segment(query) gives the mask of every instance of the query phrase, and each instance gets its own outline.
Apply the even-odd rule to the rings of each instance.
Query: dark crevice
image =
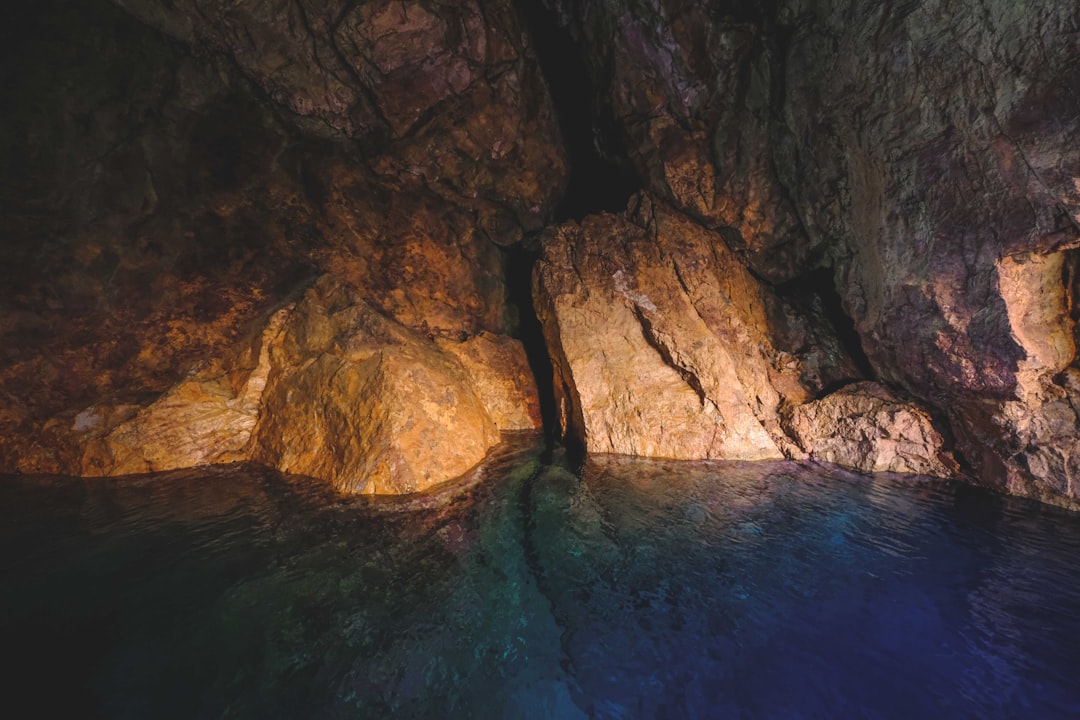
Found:
[[[877,380],[877,374],[864,350],[853,320],[844,309],[841,297],[835,286],[832,268],[818,268],[806,274],[777,286],[776,290],[779,295],[793,299],[816,297],[820,302],[825,318],[831,325],[840,344],[864,379]]]
[[[599,100],[603,95],[592,79],[582,50],[565,27],[560,25],[555,14],[539,0],[515,0],[515,5],[528,31],[555,109],[570,169],[569,184],[555,212],[554,221],[579,220],[588,215],[603,212],[622,212],[631,196],[642,188],[641,181],[629,160],[620,131],[605,103]]]
[[[550,448],[558,437],[559,427],[556,411],[553,368],[543,335],[543,330],[535,310],[532,297],[532,271],[540,251],[528,242],[505,249],[505,272],[508,301],[516,317],[512,327],[514,337],[522,342],[534,379],[538,395],[541,416],[546,444]]]

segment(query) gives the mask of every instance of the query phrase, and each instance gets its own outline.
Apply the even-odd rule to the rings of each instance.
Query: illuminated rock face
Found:
[[[534,429],[535,418],[503,415],[497,402],[485,406],[485,377],[469,373],[451,352],[442,351],[435,343],[374,311],[356,294],[325,278],[307,292],[285,323],[280,341],[270,350],[272,366],[251,451],[252,459],[284,471],[324,478],[343,491],[367,493],[398,493],[418,491],[463,474],[478,462],[499,439],[499,430]],[[524,353],[517,344],[500,358],[501,364],[484,364],[487,376],[506,381],[528,371]],[[519,409],[535,404],[535,390],[526,387],[511,403]]]
[[[354,290],[348,290],[326,275],[298,300],[273,314],[259,334],[140,410],[103,404],[84,409],[57,443],[82,453],[77,462],[60,470],[83,475],[116,475],[166,470],[251,459],[283,471],[325,479],[343,492],[398,493],[417,491],[461,475],[478,463],[498,440],[500,431],[537,429],[535,388],[522,381],[529,369],[519,342],[482,335],[465,341],[434,342],[377,312]]]
[[[900,401],[872,382],[854,383],[812,402],[804,358],[773,345],[778,334],[768,308],[779,303],[772,290],[751,275],[717,236],[663,203],[641,195],[626,216],[600,215],[549,230],[535,278],[537,308],[553,358],[562,419],[566,434],[592,452],[675,458],[767,459],[808,457],[869,472],[885,471],[950,476],[957,470],[927,412],[914,403]],[[847,364],[843,357],[833,357],[835,365]]]
[[[850,0],[805,3],[549,2],[581,41],[612,117],[630,139],[630,153],[646,186],[706,225],[719,227],[729,245],[759,276],[774,282],[795,280],[815,266],[829,269],[877,378],[943,411],[963,457],[983,483],[1073,506],[1080,501],[1080,460],[1074,344],[1075,249],[1080,243],[1080,48],[1076,40],[1080,9],[1073,3],[1049,4],[938,2],[892,5]]]
[[[568,434],[591,451],[674,458],[766,459],[782,457],[782,449],[792,445],[776,423],[781,404],[805,400],[795,357],[776,351],[769,339],[763,289],[718,238],[675,211],[644,196],[627,216],[599,215],[549,230],[535,278],[537,309],[555,366],[562,420]]]
[[[373,37],[381,52],[405,52],[399,73],[374,85],[347,74],[358,96],[377,90],[396,128],[404,115],[390,112],[391,97],[406,98],[421,71],[453,75],[451,84],[398,139],[383,121],[339,127],[314,104],[298,117],[282,110],[251,85],[267,78],[252,67],[279,64],[290,38],[261,43],[285,24],[238,34],[261,41],[244,49],[238,67],[201,53],[191,54],[107,3],[55,1],[20,10],[19,31],[7,28],[8,67],[35,67],[11,76],[19,111],[5,118],[4,204],[10,232],[0,251],[5,280],[0,290],[0,467],[7,471],[114,475],[251,459],[325,478],[346,491],[400,493],[454,477],[479,461],[501,431],[538,427],[538,401],[520,343],[510,338],[501,244],[513,241],[548,214],[565,180],[565,167],[546,94],[512,14],[492,10],[480,26],[475,4],[436,18],[419,8],[407,18],[387,3],[382,23],[414,44],[409,50]],[[332,350],[294,351],[305,317],[331,317],[335,343],[359,347],[373,330],[398,339],[363,356]],[[297,93],[312,91],[333,72],[286,63]],[[440,64],[411,67],[432,42],[444,42]],[[461,53],[468,60],[467,87],[456,84]],[[226,51],[202,35],[192,41]],[[352,48],[359,63],[372,48]]]
[[[886,4],[857,0],[764,3],[545,1],[577,42],[595,90],[595,145],[626,150],[612,165],[633,169],[645,191],[624,215],[600,214],[548,228],[569,175],[552,104],[525,29],[510,0],[231,3],[116,0],[130,15],[94,0],[20,5],[2,37],[7,74],[15,109],[3,120],[5,241],[0,248],[0,469],[30,472],[127,473],[247,459],[318,476],[353,492],[406,492],[462,472],[482,457],[501,430],[538,426],[538,401],[507,304],[506,245],[542,237],[533,293],[552,363],[563,431],[591,451],[687,458],[816,457],[862,469],[952,474],[951,444],[973,476],[1011,492],[1080,507],[1080,365],[1076,360],[1077,254],[1080,250],[1080,5],[1009,2]]]

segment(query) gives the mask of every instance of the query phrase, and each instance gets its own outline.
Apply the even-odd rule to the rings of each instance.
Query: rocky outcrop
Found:
[[[889,472],[946,477],[953,477],[958,469],[954,460],[943,448],[943,439],[934,427],[928,413],[913,403],[900,401],[877,383],[863,382],[847,386],[819,400],[795,407],[785,414],[783,424],[786,431],[811,458],[867,472]]]
[[[254,459],[363,492],[411,491],[461,471],[481,457],[500,430],[537,425],[537,404],[507,302],[504,246],[543,228],[567,183],[567,169],[545,83],[512,0],[253,2],[117,0],[117,4],[171,39],[97,0],[19,4],[3,29],[3,80],[14,109],[0,122],[2,199],[7,232],[0,257],[0,468],[109,474]],[[1009,491],[1080,507],[1080,364],[1077,360],[1077,255],[1080,251],[1080,8],[993,0],[896,4],[841,0],[687,4],[674,0],[544,1],[580,46],[597,105],[586,141],[611,168],[633,167],[646,190],[624,215],[597,215],[546,230],[534,293],[552,359],[564,433],[592,451],[689,458],[819,457],[866,469],[953,472],[925,404],[976,477]]]
[[[873,375],[942,411],[967,462],[985,483],[1065,504],[1080,502],[1076,480],[1078,424],[1072,377],[1077,366],[1072,346],[1075,248],[1080,244],[1080,49],[1080,10],[1073,4],[1018,4],[1004,0],[892,4],[845,0],[770,3],[570,2],[547,0],[583,46],[602,103],[614,117],[646,187],[720,234],[755,274],[773,283],[799,282],[817,268],[829,268]]]
[[[416,491],[460,475],[476,464],[499,439],[499,429],[533,429],[532,419],[502,415],[498,402],[485,407],[479,384],[454,356],[427,339],[377,313],[357,295],[325,278],[304,296],[285,325],[280,346],[271,352],[273,365],[251,454],[254,460],[290,472],[324,478],[346,492],[397,493]],[[487,375],[500,378],[503,389],[528,369],[519,345],[516,352],[507,348],[500,365],[485,365]],[[514,399],[517,407],[535,405],[535,391],[530,388]]]
[[[795,451],[777,423],[780,406],[805,400],[797,359],[771,346],[762,287],[739,263],[720,238],[661,203],[642,195],[626,216],[602,215],[552,229],[544,239],[543,256],[534,273],[537,310],[555,366],[555,381],[565,433],[591,451],[659,457],[757,459],[776,458]]]
[[[1068,368],[1074,364],[1071,251],[1080,241],[1080,143],[1080,46],[1076,41],[1080,10],[1074,5],[1019,5],[1011,2],[874,5],[844,1],[792,9],[783,113],[792,138],[774,149],[775,164],[791,169],[784,179],[812,242],[830,247],[838,284],[868,356],[882,378],[946,411],[960,450],[986,483],[1065,503],[1080,500],[1075,478],[1078,426]]]
[[[383,316],[364,301],[360,293],[324,276],[296,302],[273,313],[259,334],[142,408],[101,404],[82,410],[67,427],[53,422],[52,445],[72,460],[60,471],[84,475],[120,475],[250,460],[287,472],[325,479],[342,492],[399,493],[418,491],[462,474],[481,460],[505,430],[537,429],[535,388],[521,380],[529,375],[521,344],[506,338],[479,336],[459,342],[443,339],[438,344]]]

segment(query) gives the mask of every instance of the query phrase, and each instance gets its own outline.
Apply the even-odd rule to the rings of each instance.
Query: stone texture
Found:
[[[535,382],[522,343],[503,335],[483,332],[462,341],[441,338],[436,341],[439,348],[456,359],[468,374],[485,409],[499,431],[537,430],[542,426]]]
[[[775,52],[784,35],[766,4],[720,2],[688,3],[681,0],[583,0],[545,0],[578,39],[599,92],[600,114],[610,115],[645,187],[712,229],[722,229],[730,247],[764,276],[779,281],[794,277],[816,259],[783,185],[778,182],[772,159],[772,146],[784,129],[773,103],[784,91],[784,67]]]
[[[370,374],[385,398],[366,397],[358,408],[383,415],[387,426],[416,425],[461,446],[445,463],[426,450],[400,463],[401,480],[361,478],[356,454],[320,465],[289,458],[281,463],[319,473],[346,489],[381,491],[425,486],[476,461],[491,443],[492,429],[535,427],[535,399],[520,346],[510,340],[501,243],[513,241],[548,213],[564,181],[565,167],[543,84],[531,66],[513,14],[492,6],[480,27],[478,4],[417,9],[406,18],[400,5],[383,4],[379,37],[356,40],[380,45],[375,54],[405,70],[385,67],[364,81],[346,78],[350,88],[400,100],[421,99],[467,60],[468,88],[451,85],[414,123],[386,105],[396,124],[329,128],[316,105],[297,115],[266,99],[274,83],[256,70],[277,63],[286,76],[279,99],[318,93],[335,81],[322,65],[279,64],[312,48],[290,24],[304,7],[207,9],[229,15],[229,22],[188,36],[193,53],[104,2],[49,1],[19,8],[4,29],[4,87],[14,103],[0,124],[3,209],[8,232],[0,249],[0,467],[10,470],[113,475],[251,458],[265,402],[282,388],[268,349],[276,341],[266,319],[317,276],[328,273],[353,305],[410,335],[403,358],[385,357]],[[461,395],[464,421],[451,437],[408,402],[419,403],[444,384]],[[324,382],[334,392],[313,414],[354,406],[359,384],[296,368],[289,376],[309,390]],[[326,421],[325,443],[356,444],[331,434],[357,428]],[[430,67],[418,60],[421,45],[444,42]],[[431,440],[402,432],[399,454]],[[237,56],[221,40],[256,43]],[[279,423],[283,438],[297,431],[290,415]],[[460,367],[485,382],[482,398]],[[147,12],[169,14],[177,8],[156,5]],[[334,63],[325,44],[318,57]]]
[[[542,225],[566,179],[566,168],[547,91],[510,0],[453,0],[435,5],[419,0],[377,0],[359,3],[342,0],[281,0],[224,4],[213,0],[186,0],[165,4],[152,0],[116,0],[122,6],[147,23],[196,48],[210,50],[228,58],[275,101],[304,120],[305,131],[320,134],[342,134],[357,140],[365,150],[366,163],[376,174],[474,208],[481,227],[497,242],[512,242]]]
[[[662,204],[642,195],[627,216],[603,215],[553,228],[544,239],[543,256],[535,271],[535,300],[555,369],[555,380],[565,432],[589,451],[675,458],[765,459],[797,452],[776,422],[781,405],[805,400],[797,359],[774,348],[769,339],[763,287],[742,267],[720,238]]]
[[[253,430],[262,406],[263,395],[271,369],[270,348],[281,340],[281,328],[292,308],[284,308],[272,316],[254,343],[243,343],[231,356],[171,388],[160,398],[125,421],[113,426],[107,421],[121,412],[123,408],[89,407],[77,415],[71,428],[84,450],[76,473],[89,476],[145,473],[246,460]]]
[[[868,381],[849,385],[818,400],[792,408],[784,420],[784,427],[804,451],[816,460],[836,464],[866,472],[888,472],[953,477],[958,469],[954,460],[943,448],[943,439],[935,429],[927,412],[914,404],[900,401],[880,385]]]
[[[500,430],[535,430],[539,425],[536,396],[519,342],[485,333],[459,342],[442,338],[438,344],[377,312],[354,290],[325,275],[296,302],[273,313],[258,335],[174,387],[146,407],[95,405],[77,414],[69,427],[53,427],[52,444],[73,460],[61,471],[85,475],[120,475],[251,460],[288,472],[321,478],[343,492],[382,493],[415,492],[466,473],[498,442]]]
[[[274,358],[251,458],[287,472],[321,477],[347,492],[382,493],[414,492],[460,475],[480,461],[500,436],[465,369],[433,343],[371,309],[358,295],[325,278],[306,294],[284,328],[285,337]]]
[[[785,96],[782,109],[790,140],[777,143],[773,155],[813,244],[827,246],[844,301],[879,376],[946,411],[962,455],[988,484],[1064,503],[1077,503],[1075,400],[1066,369],[1075,363],[1070,312],[1072,248],[1077,245],[1080,165],[1080,9],[1074,4],[1023,4],[1001,1],[878,5],[838,2],[784,4],[791,32],[785,55]]]
[[[582,44],[603,105],[615,119],[646,187],[708,226],[717,228],[740,258],[770,283],[798,281],[816,268],[829,268],[875,376],[945,413],[963,457],[983,483],[1065,504],[1080,503],[1075,477],[1077,425],[1072,377],[1076,362],[1064,345],[1050,352],[1037,337],[1071,334],[1075,275],[1067,270],[1055,280],[1049,267],[1072,268],[1080,236],[1080,7],[1073,3],[1017,3],[1006,0],[934,0],[916,3],[874,3],[863,0],[783,0],[777,3],[680,2],[676,0],[625,0],[618,2],[547,0]],[[803,333],[797,323],[787,331],[793,342]]]

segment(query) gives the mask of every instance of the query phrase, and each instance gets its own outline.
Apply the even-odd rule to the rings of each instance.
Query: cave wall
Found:
[[[588,50],[589,65],[646,187],[703,225],[717,230],[755,275],[777,289],[800,286],[812,272],[831,272],[846,315],[858,333],[858,344],[848,356],[865,357],[870,367],[862,372],[927,405],[971,471],[985,483],[1064,504],[1077,500],[1073,285],[1080,191],[1079,9],[1073,4],[1036,5],[1007,2],[685,2],[666,0],[573,3],[549,0],[548,4]]]
[[[1071,248],[1080,243],[1080,43],[1080,8],[1070,4],[1033,5],[1007,2],[931,2],[881,5],[795,2],[781,9],[793,26],[786,59],[784,118],[792,140],[777,146],[775,166],[790,169],[785,179],[810,238],[827,248],[847,310],[855,320],[867,354],[882,376],[946,412],[962,453],[986,482],[1038,497],[1080,497],[1076,479],[1078,457],[1072,302]]]
[[[517,333],[521,261],[536,254],[534,298],[550,357],[561,433],[591,451],[679,457],[813,457],[864,469],[964,475],[1006,490],[1068,505],[1080,502],[1074,290],[1080,209],[1080,8],[981,0],[899,3],[855,1],[526,0],[211,2],[50,2],[8,10],[3,82],[15,110],[4,118],[3,209],[10,230],[3,248],[0,459],[7,470],[111,474],[246,459],[320,476],[349,491],[409,492],[459,473],[483,456],[502,430],[538,426],[539,401]]]
[[[507,297],[503,249],[549,216],[567,172],[546,91],[513,15],[502,5],[470,5],[435,16],[418,6],[410,21],[387,3],[370,20],[398,33],[390,43],[380,33],[352,38],[339,55],[359,63],[375,58],[386,73],[345,75],[358,104],[351,124],[304,97],[332,87],[342,68],[282,59],[311,50],[293,9],[262,7],[263,21],[245,15],[223,36],[246,43],[236,56],[219,37],[196,36],[163,21],[154,29],[109,3],[56,0],[9,11],[4,84],[15,110],[4,118],[3,208],[9,223],[3,258],[0,454],[5,470],[108,475],[249,459],[326,478],[345,491],[384,492],[415,490],[460,474],[480,460],[504,430],[533,429],[540,423],[536,396]],[[383,122],[392,103],[425,96],[441,81],[444,92],[405,125]],[[382,108],[369,118],[360,110],[371,100]],[[294,402],[300,394],[312,399],[305,411]],[[287,67],[285,81],[266,67]],[[304,445],[299,456],[282,448]]]

